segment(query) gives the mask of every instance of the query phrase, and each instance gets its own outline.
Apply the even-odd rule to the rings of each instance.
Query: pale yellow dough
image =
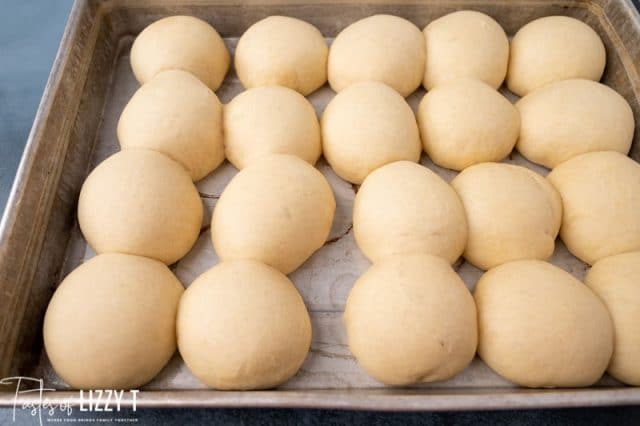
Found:
[[[140,149],[131,149],[118,152],[105,160],[94,169],[83,184],[78,201],[78,220],[83,234],[96,253],[115,252],[150,257],[170,265],[183,257],[192,247],[199,235],[203,214],[202,203],[197,190],[188,174],[180,164],[155,151]]]
[[[607,308],[590,289],[567,272],[551,264],[537,260],[522,260],[504,264],[485,273],[478,282],[474,294],[478,312],[479,339],[478,354],[487,365],[503,377],[519,385],[529,387],[584,387],[594,384],[605,371],[613,350],[613,327]]]
[[[339,92],[356,83],[367,81],[376,81],[389,85],[405,98],[419,87],[423,79],[425,66],[425,40],[421,32],[413,23],[400,17],[388,15],[374,15],[352,23],[340,32],[331,45],[328,62],[328,79],[333,90]]]
[[[517,141],[520,128],[520,117],[516,108],[501,94],[481,81],[468,79],[461,79],[443,83],[428,92],[420,102],[417,117],[423,145],[426,152],[436,165],[459,171],[477,163],[501,160],[510,154]]]
[[[560,195],[545,178],[523,167],[501,163],[481,163],[464,170],[452,181],[452,185],[459,195],[466,210],[469,232],[467,245],[464,254],[465,259],[477,267],[487,270],[503,263],[515,260],[532,258],[545,260],[554,252],[555,240],[561,225],[562,205]]]
[[[328,48],[320,31],[312,25],[304,21],[290,17],[280,16],[270,16],[255,23],[242,35],[238,42],[235,53],[235,68],[242,85],[247,88],[276,85],[288,87],[301,93],[307,95],[319,88],[327,81],[327,62]]]
[[[640,252],[636,251],[605,258],[597,262],[589,271],[585,279],[586,284],[599,296],[607,307],[613,320],[614,332],[614,348],[613,355],[607,370],[613,377],[629,385],[640,386],[640,334],[639,330],[640,320]]]
[[[521,154],[531,161],[552,168],[577,155],[589,152],[611,150],[627,154],[631,146],[635,126],[633,112],[624,98],[608,86],[589,80],[573,79],[550,83],[530,93],[515,104],[521,115],[521,125],[520,136],[516,147]]]
[[[530,92],[551,82],[568,79],[586,79],[599,81],[603,73],[606,62],[606,53],[604,45],[598,34],[588,25],[574,18],[563,16],[547,16],[530,22],[524,26],[516,33],[511,42],[510,58],[506,81],[509,90],[519,96],[523,96]]]
[[[289,279],[277,270],[256,261],[245,260],[220,263],[197,278],[186,290],[180,304],[177,323],[178,345],[180,353],[188,367],[195,376],[210,387],[227,390],[244,390],[272,388],[286,381],[296,373],[305,359],[311,343],[311,323],[304,302]]]
[[[312,166],[297,157],[289,155],[271,155],[255,161],[237,174],[224,190],[214,209],[211,225],[213,246],[221,260],[251,259],[263,262],[287,274],[295,270],[308,258],[325,243],[332,225],[336,205],[332,189],[322,174]]]
[[[181,163],[187,170],[194,181],[200,180],[220,165],[224,159],[224,152],[222,118],[222,106],[217,97],[209,88],[191,74],[180,70],[169,70],[158,74],[137,90],[122,112],[118,123],[117,132],[120,144],[123,149],[134,148],[143,148],[158,151]]]
[[[241,169],[254,160],[270,154],[289,154],[297,156],[313,166],[321,155],[321,138],[319,122],[314,109],[310,102],[300,94],[289,88],[278,86],[251,88],[240,94],[225,106],[224,125],[226,156],[235,167]]]
[[[46,353],[57,375],[73,388],[82,389],[135,389],[154,378],[174,354],[176,347],[175,323],[179,300],[183,292],[182,285],[165,265],[158,261],[142,257],[120,254],[103,254],[95,257],[76,268],[61,283],[52,297],[45,315],[43,331]]]
[[[417,162],[420,158],[421,146],[418,128],[414,114],[407,102],[395,90],[379,82],[365,82],[352,85],[334,97],[324,110],[321,121],[323,150],[325,158],[338,175],[349,182],[360,184],[368,174],[377,168],[394,161],[407,160]]]
[[[172,16],[158,20],[151,24],[142,31],[135,40],[131,49],[131,66],[138,81],[143,85],[161,71],[172,69],[179,69],[192,73],[212,90],[217,90],[221,84],[228,70],[230,62],[230,55],[217,31],[205,21],[189,16]]]
[[[504,30],[492,17],[476,11],[464,10],[448,14],[433,21],[426,26],[423,31],[426,41],[426,64],[423,85],[428,90],[443,83],[460,78],[474,78],[484,82],[495,89],[501,86],[507,71],[509,55],[509,43]]]
[[[359,247],[370,260],[376,262],[393,254],[424,253],[442,257],[452,264],[462,253],[467,241],[467,225],[465,212],[459,197],[451,186],[430,170],[423,166],[412,162],[401,161],[386,165],[372,172],[365,180],[356,195],[353,213],[353,225],[355,238]]]
[[[571,253],[588,264],[592,264],[602,258],[626,252],[640,250],[640,165],[625,155],[612,151],[604,151],[579,155],[557,166],[548,176],[549,181],[554,185],[561,195],[564,208],[562,227],[559,235]]]
[[[356,282],[347,300],[344,315],[349,347],[361,366],[373,377],[386,384],[399,385],[446,380],[461,372],[472,360],[475,354],[477,341],[476,309],[471,295],[460,278],[444,259],[424,254],[416,254],[390,257],[375,263]]]

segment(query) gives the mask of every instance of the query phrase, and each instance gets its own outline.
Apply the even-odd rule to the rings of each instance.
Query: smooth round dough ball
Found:
[[[328,48],[322,35],[316,27],[302,20],[283,16],[270,16],[252,25],[242,36],[238,42],[235,53],[235,68],[242,85],[247,88],[276,85],[288,87],[299,92],[304,95],[308,95],[323,85],[327,80],[327,64]]]
[[[477,328],[476,311],[473,299],[463,282],[446,261],[438,257],[422,254],[389,257],[375,263],[356,281],[347,300],[344,315],[349,348],[361,366],[374,378],[388,385],[399,385],[446,380],[461,372],[474,358],[477,342]]]
[[[324,110],[321,121],[323,152],[328,163],[338,175],[349,182],[360,184],[370,172],[381,166],[395,161],[406,160],[416,162],[420,160],[421,148],[419,132],[414,114],[407,102],[395,91],[382,83],[366,82],[354,85],[335,96]]]
[[[489,367],[505,378],[519,385],[529,387],[584,387],[594,384],[605,371],[613,350],[613,327],[607,309],[597,296],[586,286],[567,272],[551,264],[537,260],[521,260],[504,264],[485,273],[479,280],[474,293],[478,314],[479,339],[478,354]]]
[[[608,309],[613,321],[614,333],[614,345],[613,354],[607,370],[615,378],[627,384],[634,386],[640,386],[640,333],[638,329],[640,322],[640,252],[636,251],[606,258],[597,262],[586,275],[585,282],[602,300]]]
[[[189,72],[198,78],[212,90],[218,90],[228,70],[230,62],[230,55],[217,31],[205,21],[189,16],[171,16],[157,21],[146,27],[135,40],[131,49],[131,65],[137,80],[143,85],[161,71],[172,69],[179,69]]]
[[[181,356],[192,373],[210,387],[226,390],[244,390],[272,388],[286,381],[296,373],[306,358],[311,342],[311,323],[304,302],[289,279],[274,268],[252,260],[240,260],[221,263],[199,276],[186,290],[180,302],[177,324],[178,345]]]
[[[184,256],[192,247],[199,235],[203,214],[203,207],[197,190],[184,168],[178,163],[155,151],[139,149],[132,149],[118,152],[105,160],[94,169],[83,184],[78,201],[78,219],[81,230],[90,245],[97,253],[116,252],[149,257],[171,265]]]
[[[405,98],[420,86],[424,75],[425,63],[425,41],[421,32],[413,23],[400,17],[388,15],[374,15],[352,23],[340,32],[331,45],[328,62],[328,79],[333,90],[339,92],[356,83],[367,81],[377,81],[390,86]]]
[[[220,165],[224,159],[224,152],[222,118],[222,106],[217,97],[209,88],[191,74],[180,70],[169,70],[158,74],[137,90],[122,112],[117,127],[118,139],[122,148],[142,148],[154,150],[166,155],[185,166],[194,181],[200,180]]]
[[[332,190],[325,178],[317,169],[297,157],[289,155],[271,155],[256,161],[239,172],[224,190],[214,209],[211,225],[213,246],[221,260],[252,259],[272,266],[286,274],[295,270],[325,243],[332,225],[336,204]]]
[[[270,154],[286,154],[295,155],[314,166],[321,154],[321,138],[319,122],[314,108],[307,99],[294,90],[279,86],[253,88],[241,93],[225,106],[224,125],[226,156],[236,168],[241,169],[254,160]]]
[[[426,89],[430,90],[434,87],[443,83],[460,78],[472,78],[480,80],[494,88],[500,87],[506,75],[509,57],[509,43],[504,30],[494,19],[487,15],[476,11],[464,10],[451,13],[433,21],[425,27],[423,31],[426,42],[426,64],[423,84]]]
[[[365,180],[356,194],[353,212],[353,226],[356,242],[367,258],[374,262],[394,254],[425,253],[441,257],[453,264],[463,252],[467,238],[467,225],[465,211],[460,199],[452,187],[429,169],[413,162],[401,161],[386,165],[372,172]]]
[[[633,112],[624,98],[608,86],[589,80],[573,79],[555,82],[544,86],[521,98],[516,104],[521,116],[521,127],[520,134],[516,147],[521,154],[531,161],[549,168],[554,168],[559,164],[577,155],[589,152],[610,150],[627,154],[631,146],[635,126]]]
[[[563,204],[563,218],[560,236],[571,253],[588,264],[593,264],[602,258],[626,252],[640,250],[640,165],[625,155],[610,150],[579,155],[557,166],[547,177],[561,195]]]
[[[445,83],[429,91],[423,98],[419,105],[417,116],[422,141],[425,151],[435,164],[454,170],[462,170],[476,163],[502,160],[510,154],[517,141],[520,127],[520,119],[518,111],[504,96],[481,81],[466,79],[462,79]]]
[[[469,231],[467,245],[463,255],[467,261],[480,268],[486,270],[507,262],[520,259],[548,259],[554,251],[556,238],[561,225],[562,211],[562,203],[559,194],[545,178],[524,167],[500,163],[482,163],[464,170],[452,181],[452,185],[459,195],[466,210]]]
[[[598,34],[588,25],[574,18],[563,16],[550,16],[537,19],[525,25],[516,33],[511,42],[510,56],[506,82],[509,90],[519,96],[523,96],[532,91],[544,85],[555,81],[578,78],[599,81],[602,76],[606,62],[606,53],[604,45]]]
[[[79,266],[64,279],[55,292],[45,314],[43,330],[45,348],[49,359],[58,376],[73,388],[84,389],[134,389],[150,381],[159,373],[175,352],[176,346],[176,315],[183,287],[167,267],[161,262],[143,257],[112,253],[99,255]]]

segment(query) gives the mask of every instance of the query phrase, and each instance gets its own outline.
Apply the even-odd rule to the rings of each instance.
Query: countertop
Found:
[[[0,212],[4,208],[23,149],[71,6],[73,0],[2,0],[2,10],[0,17]],[[459,424],[463,425],[472,424],[564,425],[569,424],[592,425],[640,425],[640,407],[608,407],[547,410],[526,410],[471,412],[415,413],[384,413],[329,410],[241,409],[175,409],[130,411],[104,416],[75,412],[71,417],[55,416],[68,422],[78,423],[112,418],[112,422],[126,418],[133,419],[136,424],[308,424],[365,424],[370,425],[387,424],[408,425],[419,424],[438,425]],[[16,424],[37,425],[39,419],[19,407],[16,411]],[[0,409],[0,425],[12,425],[13,413],[12,409]],[[43,424],[49,423],[44,416]]]

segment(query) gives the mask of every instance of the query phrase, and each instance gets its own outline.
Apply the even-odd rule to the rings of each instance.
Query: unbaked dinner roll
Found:
[[[353,85],[336,95],[325,108],[321,119],[323,152],[326,159],[336,173],[349,182],[360,184],[368,174],[377,168],[394,161],[407,160],[417,162],[420,158],[421,146],[418,128],[414,114],[407,102],[395,90],[379,82],[365,82]]]
[[[101,254],[81,265],[69,274],[58,287],[50,302],[45,315],[43,331],[45,348],[49,359],[58,376],[73,388],[84,389],[134,389],[148,382],[159,373],[175,352],[176,346],[175,324],[178,304],[183,291],[182,285],[166,266],[158,261],[142,257],[120,254]]]
[[[426,152],[436,165],[460,171],[476,163],[501,160],[509,155],[517,141],[520,127],[520,119],[518,111],[504,96],[483,82],[469,79],[461,79],[446,82],[430,90],[423,98],[419,105],[417,117],[423,145]]]
[[[474,294],[478,312],[478,325],[479,331],[478,354],[487,365],[503,377],[521,386],[534,387],[582,387],[592,385],[603,375],[611,356],[613,347],[613,329],[610,316],[605,306],[591,290],[567,272],[551,264],[537,260],[521,260],[504,264],[485,273],[478,282]]]
[[[276,85],[288,87],[306,95],[321,87],[327,80],[327,62],[328,48],[322,35],[316,27],[302,20],[283,16],[271,16],[255,23],[242,35],[238,42],[235,53],[235,68],[242,85],[247,88]]]
[[[186,290],[180,302],[177,324],[178,344],[180,353],[188,367],[195,376],[210,387],[228,390],[244,390],[272,388],[286,381],[297,372],[307,355],[311,340],[311,323],[304,302],[289,279],[274,268],[255,261],[245,260],[220,263],[197,278]]]
[[[549,16],[534,20],[524,26],[516,33],[511,42],[509,65],[506,80],[508,89],[517,95],[522,96],[548,83],[561,80],[578,78],[598,81],[602,77],[606,62],[606,53],[605,48],[598,34],[588,25],[576,19],[565,16]]]
[[[477,341],[476,309],[471,295],[460,278],[444,259],[424,254],[414,254],[389,257],[375,263],[356,282],[347,299],[344,315],[349,348],[360,364],[375,379],[390,385],[406,385],[415,383],[445,380],[461,372],[472,360],[475,354]]]
[[[562,197],[563,207],[563,219],[560,236],[571,253],[588,264],[593,264],[602,258],[626,252],[640,250],[640,165],[625,155],[610,150],[579,155],[557,166],[548,176],[549,181],[554,185]]]
[[[576,155],[588,152],[611,150],[627,154],[630,150],[635,126],[633,112],[624,98],[608,86],[589,80],[573,79],[551,83],[531,92],[516,103],[516,108],[520,111],[521,121],[520,135],[516,147],[521,154],[531,161],[542,165],[548,168],[552,168]]]
[[[464,77],[477,79],[482,81],[494,88],[500,87],[506,75],[509,56],[509,42],[503,29],[492,17],[476,11],[464,10],[448,14],[429,23],[423,30],[426,41],[426,64],[423,85],[428,90],[438,85],[451,80]]]
[[[142,31],[135,40],[131,49],[131,66],[138,81],[143,84],[162,71],[170,69],[178,69],[190,72],[213,90],[217,90],[221,84],[228,70],[230,62],[230,56],[221,37],[214,28],[207,23],[197,18],[189,16],[171,16],[154,22]]]
[[[359,247],[370,260],[374,262],[391,255],[420,252],[442,257],[452,264],[462,254],[467,240],[467,227],[465,211],[459,197],[451,186],[430,170],[423,166],[409,161],[399,161],[383,166],[369,174],[359,189],[355,198],[353,213],[353,226],[355,238]]]
[[[226,156],[236,168],[241,169],[255,159],[271,154],[289,154],[297,156],[312,165],[315,164],[321,154],[320,126],[314,108],[306,98],[292,89],[280,86],[270,86],[250,89],[236,96],[230,103],[225,106],[224,125]]]
[[[614,333],[614,346],[613,355],[607,370],[613,377],[629,385],[640,386],[640,333],[638,328],[640,324],[640,252],[636,251],[605,258],[597,262],[589,271],[585,279],[586,284],[600,297],[608,309],[613,321]]]
[[[339,92],[353,84],[365,81],[376,81],[389,85],[405,98],[419,87],[424,76],[425,62],[425,40],[421,32],[413,23],[400,17],[388,15],[374,15],[352,23],[340,32],[331,45],[328,62],[328,79],[333,90]]]
[[[213,246],[221,260],[251,259],[263,262],[287,274],[295,270],[326,242],[331,227],[336,206],[332,189],[322,174],[312,166],[297,157],[289,155],[271,155],[255,161],[237,174],[224,190],[214,209],[211,225]]]
[[[452,185],[459,195],[466,210],[469,232],[467,245],[464,254],[465,259],[477,267],[486,270],[512,260],[533,258],[538,259],[548,259],[554,251],[556,237],[560,228],[562,215],[562,205],[560,196],[550,183],[543,177],[524,167],[500,163],[482,163],[465,169],[452,181]]]
[[[119,119],[117,130],[118,138],[122,148],[145,148],[160,152],[181,163],[187,170],[194,181],[200,180],[220,165],[224,159],[224,150],[222,126],[222,106],[217,97],[209,88],[191,74],[180,70],[170,70],[161,72],[139,88],[125,107]]]
[[[118,152],[105,160],[94,169],[83,184],[78,201],[78,220],[83,234],[92,248],[98,253],[115,252],[151,257],[170,265],[183,257],[192,247],[199,235],[203,214],[202,203],[197,190],[184,168],[178,163],[155,151],[140,149],[131,149]]]

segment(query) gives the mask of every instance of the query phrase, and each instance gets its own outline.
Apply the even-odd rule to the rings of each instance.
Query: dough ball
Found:
[[[517,141],[520,127],[520,119],[518,111],[504,96],[481,81],[466,79],[462,79],[445,83],[431,90],[425,95],[420,103],[417,116],[424,149],[435,164],[454,170],[461,170],[477,163],[501,160],[510,154]]]
[[[175,324],[179,300],[183,292],[182,285],[166,266],[160,262],[143,257],[112,253],[99,255],[79,266],[64,279],[55,292],[46,311],[43,330],[45,348],[49,359],[58,376],[73,388],[84,389],[133,389],[145,384],[159,373],[175,352],[176,346]]]
[[[452,185],[459,195],[466,210],[469,232],[467,245],[464,254],[465,259],[479,268],[486,270],[507,262],[520,259],[547,259],[552,255],[562,216],[562,205],[560,195],[545,178],[524,167],[500,163],[482,163],[464,170],[452,181]]]
[[[356,83],[367,81],[377,81],[392,87],[405,98],[420,86],[424,75],[425,63],[425,40],[419,29],[412,23],[400,17],[388,15],[375,15],[360,20],[353,23],[340,32],[331,45],[328,63],[328,79],[333,90],[339,92]]]
[[[578,78],[598,81],[602,77],[606,62],[606,53],[604,45],[596,32],[588,25],[576,19],[565,16],[549,16],[534,20],[521,28],[512,39],[508,71],[506,79],[508,89],[517,95],[522,96],[544,85],[555,81]]]
[[[272,388],[286,381],[296,373],[305,359],[311,343],[311,323],[304,302],[289,279],[274,268],[252,260],[240,260],[221,263],[199,276],[188,288],[181,299],[177,323],[178,345],[180,353],[188,367],[195,376],[210,387],[227,390],[243,390]]]
[[[627,154],[630,150],[635,126],[633,112],[625,99],[612,89],[602,84],[589,80],[572,79],[551,83],[530,93],[515,104],[521,115],[521,128],[517,148],[519,152],[531,161],[552,169],[559,164],[577,155],[588,152],[612,150]]]
[[[138,149],[132,149],[119,152],[106,159],[92,171],[82,186],[78,203],[78,220],[83,234],[92,248],[98,253],[115,252],[151,257],[170,265],[183,257],[192,247],[199,235],[203,214],[203,207],[197,190],[186,171],[176,162],[154,151]]]
[[[640,386],[640,334],[637,329],[640,322],[640,252],[636,251],[606,258],[598,261],[588,273],[585,279],[586,284],[600,297],[608,309],[613,321],[614,333],[614,346],[613,355],[608,368],[608,372],[617,379],[629,385]]]
[[[255,159],[271,154],[292,154],[314,165],[321,154],[320,126],[314,108],[307,99],[292,89],[279,86],[269,86],[250,89],[240,94],[225,106],[224,125],[226,152],[227,158],[236,168],[241,169]]]
[[[421,146],[418,128],[414,114],[407,102],[396,92],[388,86],[375,82],[364,82],[352,86],[335,96],[324,110],[321,121],[323,150],[325,158],[338,175],[349,182],[360,184],[368,174],[377,168],[389,163],[402,160],[419,161],[421,152]]]
[[[478,354],[487,365],[503,377],[519,385],[529,387],[579,387],[590,386],[602,376],[611,357],[613,345],[613,329],[610,317],[605,306],[589,288],[565,271],[551,264],[537,260],[521,260],[504,264],[485,273],[479,280],[474,294],[477,308],[479,333]]]
[[[171,16],[157,21],[148,26],[138,35],[131,49],[131,66],[138,81],[143,84],[162,71],[172,69],[179,69],[192,73],[212,90],[218,90],[228,70],[230,62],[230,56],[221,37],[214,28],[207,23],[197,18],[189,16]]]
[[[288,87],[301,93],[307,95],[319,88],[327,81],[327,62],[328,48],[322,35],[316,27],[302,20],[283,16],[270,16],[252,25],[242,36],[238,42],[235,53],[235,68],[242,85],[247,88],[276,85]]]
[[[295,270],[326,242],[331,227],[336,205],[332,190],[323,175],[312,166],[297,157],[289,155],[271,155],[255,161],[237,174],[224,190],[214,209],[211,226],[213,246],[221,260],[252,259],[265,263],[287,274]]]
[[[429,90],[438,85],[459,78],[471,78],[480,80],[495,88],[500,87],[506,75],[509,56],[509,43],[503,28],[491,17],[479,12],[468,10],[464,10],[451,13],[433,21],[425,27],[423,32],[426,40],[426,64],[423,84],[425,88]]]
[[[446,380],[461,372],[474,358],[477,341],[476,309],[471,295],[460,278],[444,259],[424,254],[414,254],[389,257],[372,265],[356,282],[347,300],[344,315],[349,348],[360,364],[372,376],[385,384],[399,385]]]
[[[563,218],[560,236],[571,253],[588,264],[593,264],[600,259],[625,252],[640,250],[640,165],[625,155],[610,150],[579,155],[557,166],[547,177],[561,195],[563,204]]]
[[[194,181],[200,180],[220,165],[224,159],[224,150],[222,126],[222,106],[217,97],[209,88],[191,74],[180,70],[169,70],[158,74],[137,90],[124,109],[118,123],[117,131],[120,144],[123,149],[134,148],[150,149],[165,154],[185,167]]]
[[[425,253],[441,257],[452,263],[462,254],[467,240],[467,227],[465,211],[458,196],[451,186],[430,170],[416,163],[405,161],[400,161],[383,166],[370,174],[359,189],[355,198],[353,214],[353,225],[356,242],[365,255],[373,262],[394,254]]]

